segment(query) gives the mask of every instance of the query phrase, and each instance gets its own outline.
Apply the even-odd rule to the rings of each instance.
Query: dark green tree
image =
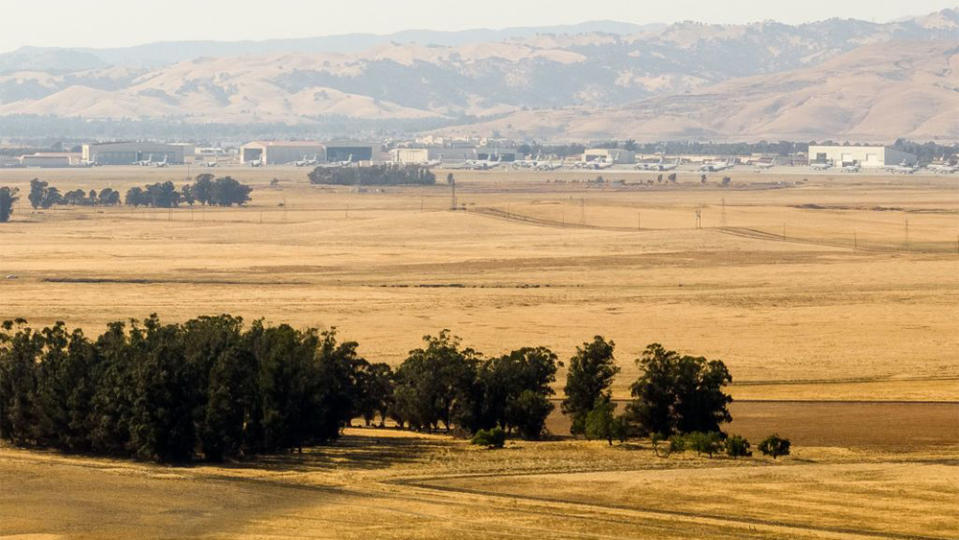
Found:
[[[450,334],[449,330],[444,330],[437,336],[424,336],[426,347],[412,350],[396,372],[395,412],[414,429],[436,430],[441,424],[449,430],[456,419],[460,425],[475,425],[476,375],[480,356],[470,348],[460,349],[460,339]]]
[[[24,446],[35,443],[35,428],[38,424],[37,411],[37,361],[43,349],[43,338],[28,327],[23,326],[27,323],[21,319],[16,321],[5,321],[0,332],[0,435],[17,445]],[[16,332],[10,333],[15,328]]]
[[[30,192],[28,196],[28,199],[31,205],[34,210],[38,209],[44,201],[48,184],[47,182],[39,180],[38,178],[35,178],[30,181]]]
[[[210,203],[219,206],[227,207],[234,205],[241,206],[250,200],[251,187],[242,184],[231,177],[227,176],[228,177],[218,178],[213,182],[209,196]]]
[[[625,442],[626,438],[625,424],[622,419],[615,416],[615,404],[606,397],[601,397],[597,401],[593,409],[587,414],[585,422],[585,435],[587,439],[596,440],[607,440],[610,447],[615,439]]]
[[[137,207],[149,205],[148,199],[142,188],[138,187],[132,187],[126,192],[125,199],[125,205]]]
[[[18,188],[0,187],[0,223],[8,222],[13,213],[14,205],[18,199]]]
[[[190,188],[191,194],[196,201],[203,205],[208,205],[212,204],[213,196],[213,185],[214,175],[208,173],[197,175],[195,182]]]
[[[777,433],[769,436],[760,443],[758,447],[759,449],[764,455],[773,457],[775,459],[782,456],[786,456],[790,454],[791,444],[790,440],[780,437]]]
[[[557,369],[557,355],[545,347],[528,347],[513,351],[507,355],[491,358],[482,364],[478,373],[478,382],[480,389],[479,406],[475,416],[476,424],[468,427],[473,430],[499,426],[509,431],[516,429],[524,439],[535,439],[541,436],[545,428],[545,420],[554,407],[549,399],[554,393],[552,387]]]
[[[685,438],[687,447],[697,452],[697,455],[706,454],[711,457],[723,448],[723,439],[721,434],[717,432],[690,432]]]
[[[561,407],[563,413],[570,416],[572,420],[571,433],[577,435],[584,433],[586,417],[600,398],[607,398],[611,395],[610,388],[614,377],[621,369],[615,365],[614,352],[615,345],[613,341],[608,341],[597,335],[592,342],[586,342],[577,349],[577,353],[571,358],[565,388],[566,397]]]
[[[739,435],[732,435],[725,440],[725,449],[728,456],[736,458],[752,456],[751,446],[747,439]]]
[[[733,399],[722,390],[732,379],[722,361],[708,361],[702,357],[681,356],[674,351],[666,350],[662,345],[654,343],[648,346],[637,362],[642,374],[631,386],[632,401],[628,407],[629,418],[646,434],[658,433],[666,437],[674,433],[709,432],[718,432],[722,423],[732,421],[727,406]]]

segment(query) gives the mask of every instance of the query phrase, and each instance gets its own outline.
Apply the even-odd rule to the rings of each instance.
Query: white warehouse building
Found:
[[[882,168],[906,163],[911,165],[916,163],[918,157],[909,153],[899,151],[886,146],[810,146],[808,156],[810,163],[830,163],[836,166],[857,165],[862,168]]]
[[[623,149],[612,149],[595,148],[587,149],[584,153],[583,159],[588,162],[593,161],[603,161],[618,164],[631,164],[635,163],[635,153],[631,151]]]

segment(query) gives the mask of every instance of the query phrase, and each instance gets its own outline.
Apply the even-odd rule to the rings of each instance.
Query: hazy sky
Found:
[[[639,23],[691,20],[722,23],[736,23],[772,19],[792,23],[835,17],[851,17],[882,22],[959,5],[957,0],[702,0],[551,0],[472,0],[468,2],[453,0],[261,0],[254,2],[246,0],[0,0],[0,52],[26,45],[106,47],[131,45],[155,41],[195,39],[229,40],[301,37],[358,32],[387,33],[405,29],[457,30],[477,27],[496,28],[581,22],[586,20],[609,19]]]

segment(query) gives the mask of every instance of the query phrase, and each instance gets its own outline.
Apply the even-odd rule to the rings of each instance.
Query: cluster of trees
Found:
[[[8,221],[12,215],[14,205],[19,199],[18,195],[19,191],[17,188],[4,187],[0,187],[0,223],[4,223]]]
[[[394,370],[385,363],[370,363],[357,354],[357,342],[338,342],[336,332],[298,331],[286,325],[269,326],[258,320],[246,328],[240,318],[225,315],[194,319],[183,324],[163,325],[155,315],[144,320],[112,323],[103,334],[91,340],[80,330],[68,331],[62,322],[35,332],[21,320],[4,322],[0,328],[0,436],[20,446],[36,446],[172,462],[231,459],[333,441],[354,418],[362,418],[367,425],[392,419],[399,428],[426,431],[445,430],[473,436],[474,443],[499,448],[509,435],[536,440],[546,434],[546,420],[554,408],[551,398],[559,362],[556,354],[546,347],[524,347],[499,356],[485,357],[445,330],[429,337]],[[720,426],[731,419],[727,406],[732,400],[722,389],[732,379],[722,361],[682,355],[652,343],[637,361],[641,374],[631,386],[632,400],[619,415],[609,389],[619,371],[614,358],[615,344],[599,336],[581,345],[570,360],[562,409],[572,420],[571,434],[609,441],[651,436],[655,445],[668,440],[670,451],[694,450],[711,455],[723,449],[734,457],[750,455],[749,442],[722,434]],[[761,443],[760,450],[775,457],[788,454],[789,441],[775,437]]]
[[[62,323],[35,332],[22,321],[7,321],[0,326],[0,436],[20,446],[37,446],[180,463],[200,456],[212,461],[332,441],[356,412],[361,373],[370,367],[356,352],[356,342],[337,343],[335,332],[298,331],[286,325],[268,326],[258,321],[244,329],[242,319],[226,316],[197,318],[181,325],[164,325],[154,316],[141,322],[111,323],[105,333],[92,340],[80,330],[68,331]]]
[[[211,174],[201,174],[196,177],[194,183],[184,185],[178,190],[174,184],[170,181],[139,187],[130,188],[125,195],[125,204],[136,207],[143,206],[158,208],[175,208],[182,204],[192,206],[197,203],[202,205],[227,207],[234,205],[241,206],[250,200],[251,187],[241,183],[229,176],[216,178]]]
[[[732,379],[723,361],[677,354],[656,343],[649,345],[636,361],[641,374],[630,386],[632,399],[618,416],[609,390],[619,370],[614,359],[615,344],[598,336],[592,342],[584,343],[571,360],[565,390],[566,396],[561,409],[572,419],[571,433],[593,439],[606,439],[611,445],[614,440],[625,441],[631,437],[651,437],[662,440],[693,433],[715,434],[725,440],[721,425],[732,420],[727,406],[733,399],[722,390]]]
[[[460,340],[445,330],[437,336],[424,336],[425,346],[411,351],[408,358],[396,369],[390,414],[399,426],[419,430],[434,431],[441,428],[471,433],[498,428],[528,439],[538,439],[545,431],[546,419],[555,407],[550,401],[558,364],[556,354],[544,347],[530,347],[518,349],[502,356],[486,358],[471,348],[461,348]]]
[[[106,188],[99,192],[95,190],[86,191],[79,189],[62,193],[56,186],[50,186],[47,182],[34,178],[30,183],[30,191],[28,199],[33,209],[48,209],[56,205],[95,206],[114,206],[120,204],[120,193],[110,188]]]
[[[416,165],[401,165],[387,164],[364,167],[318,167],[308,174],[311,184],[324,184],[357,186],[374,185],[433,185],[436,181],[435,174],[427,167]]]
[[[895,141],[893,148],[900,151],[910,153],[916,155],[920,163],[927,163],[937,161],[943,159],[949,162],[956,162],[959,155],[959,144],[948,145],[944,145],[934,142],[919,143],[900,138]]]

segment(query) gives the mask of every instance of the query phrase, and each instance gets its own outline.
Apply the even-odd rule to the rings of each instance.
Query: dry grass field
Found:
[[[598,333],[615,340],[622,372],[613,390],[623,399],[637,373],[633,360],[649,342],[726,361],[734,377],[733,431],[756,440],[774,430],[794,439],[794,455],[784,460],[705,458],[689,455],[661,458],[639,443],[622,447],[568,440],[511,444],[503,451],[481,451],[449,437],[352,428],[337,446],[231,466],[172,468],[0,448],[0,538],[187,537],[236,538],[497,538],[719,537],[724,538],[956,538],[959,532],[953,513],[959,490],[959,185],[955,178],[772,175],[733,171],[733,187],[699,186],[698,175],[682,175],[677,186],[638,187],[653,175],[602,170],[607,184],[586,184],[596,173],[456,172],[459,200],[468,211],[450,212],[448,187],[355,190],[308,185],[303,168],[215,170],[256,186],[248,208],[156,210],[61,208],[34,213],[25,202],[29,179],[37,175],[64,190],[130,187],[172,178],[183,184],[187,169],[101,168],[49,171],[0,170],[0,185],[20,186],[22,198],[11,223],[0,225],[0,319],[24,317],[36,326],[61,320],[97,333],[109,321],[157,313],[167,322],[226,312],[304,327],[337,328],[370,360],[396,363],[427,334],[451,327],[468,344],[490,355],[527,345],[547,345],[567,359],[577,344]],[[561,434],[564,419],[554,416],[549,426]]]
[[[170,322],[223,311],[302,326],[338,327],[344,337],[357,340],[368,359],[397,362],[426,335],[448,327],[482,352],[493,355],[524,345],[548,345],[567,358],[576,345],[598,333],[616,341],[622,372],[615,391],[622,398],[636,373],[633,360],[649,342],[726,361],[734,375],[734,396],[745,399],[959,400],[959,179],[942,177],[790,176],[733,172],[734,188],[700,187],[697,176],[682,176],[678,186],[592,185],[577,182],[596,173],[455,172],[465,212],[449,212],[448,187],[371,189],[364,193],[308,185],[303,168],[256,169],[214,170],[256,185],[249,208],[156,210],[64,208],[32,213],[23,196],[12,222],[0,227],[0,277],[12,274],[19,278],[0,281],[0,318],[23,316],[36,325],[60,320],[97,332],[109,321],[157,313]],[[63,190],[115,188],[186,176],[187,169],[130,168],[69,170],[0,170],[0,185],[18,185],[25,196],[29,179],[37,174]],[[601,170],[609,180],[634,182],[654,175]],[[696,229],[696,209],[701,207],[702,229]]]
[[[510,443],[503,451],[480,450],[446,437],[350,428],[336,447],[311,449],[301,455],[272,456],[248,464],[178,468],[0,449],[0,537],[42,539],[124,537],[153,538],[640,538],[955,538],[959,533],[953,507],[959,492],[959,462],[956,445],[893,453],[817,447],[798,447],[792,456],[775,461],[765,458],[739,459],[698,457],[692,453],[658,458],[646,444],[608,447],[602,442],[563,441]]]

